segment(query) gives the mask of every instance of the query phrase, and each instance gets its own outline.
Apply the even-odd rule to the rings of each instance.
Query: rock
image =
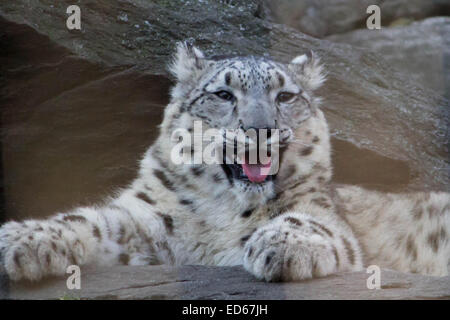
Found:
[[[420,86],[424,86],[434,90],[443,95],[448,94],[449,90],[450,75],[446,66],[447,60],[450,54],[450,17],[436,17],[413,23],[406,26],[393,28],[387,28],[379,30],[358,30],[347,33],[327,37],[328,40],[345,43],[364,48],[382,56],[389,64],[390,66],[399,70],[412,80],[417,82]]]
[[[408,274],[387,270],[381,270],[381,289],[367,289],[367,280],[370,275],[364,272],[350,273],[343,273],[323,278],[298,282],[284,283],[267,283],[258,281],[240,267],[217,267],[195,266],[172,267],[164,266],[148,266],[138,267],[122,266],[103,269],[81,271],[81,289],[68,290],[66,283],[66,278],[51,279],[35,284],[21,282],[17,283],[11,283],[9,289],[0,293],[1,298],[18,299],[203,299],[223,299],[227,300],[244,299],[278,300],[283,299],[297,300],[302,299],[450,299],[450,277],[442,278]]]
[[[199,1],[167,0],[145,1],[101,1],[89,0],[80,5],[82,27],[80,31],[66,29],[66,8],[74,3],[69,0],[58,1],[50,6],[44,1],[19,0],[7,3],[3,2],[0,6],[0,15],[8,21],[28,25],[40,33],[49,37],[51,41],[69,49],[74,54],[94,63],[110,66],[123,66],[138,65],[144,69],[150,69],[152,73],[166,74],[166,67],[168,56],[173,50],[176,41],[195,38],[199,46],[206,47],[209,54],[220,52],[250,54],[260,53],[264,43],[254,48],[255,43],[264,39],[270,30],[256,17],[261,15],[260,2],[256,0],[213,1],[209,0]],[[220,38],[220,44],[216,41]]]
[[[448,143],[449,108],[447,98],[420,86],[406,75],[392,69],[382,56],[353,46],[313,38],[267,20],[260,1],[233,1],[229,4],[213,1],[86,1],[81,5],[82,31],[70,30],[65,27],[66,9],[73,2],[64,0],[50,6],[44,1],[17,0],[0,3],[0,39],[1,43],[0,66],[2,89],[2,143],[6,211],[9,218],[39,217],[100,201],[116,189],[127,185],[135,177],[138,160],[157,134],[156,125],[160,122],[162,109],[168,101],[168,88],[172,84],[165,68],[176,41],[191,38],[208,54],[269,55],[282,61],[289,61],[293,56],[313,50],[321,57],[329,72],[328,81],[318,93],[324,97],[323,108],[330,123],[334,148],[335,182],[352,183],[381,190],[403,191],[419,189],[447,189],[449,184]]]
[[[388,1],[380,0],[315,0],[297,1],[283,0],[273,1],[265,0],[265,4],[268,14],[276,22],[288,25],[304,33],[315,37],[322,38],[328,35],[337,34],[357,29],[366,28],[366,21],[369,15],[366,11],[369,5],[378,5],[380,8],[382,26],[387,26],[398,19],[406,19],[417,20],[432,16],[441,15],[448,15],[450,11],[450,3],[445,0],[424,1],[422,0],[392,0]]]

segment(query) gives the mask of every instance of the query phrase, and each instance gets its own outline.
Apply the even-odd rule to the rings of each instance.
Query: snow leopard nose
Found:
[[[261,114],[257,114],[253,113],[251,117],[249,117],[246,119],[244,118],[242,122],[243,123],[242,128],[245,132],[246,131],[250,129],[258,130],[267,129],[265,130],[275,129],[276,127],[274,118],[271,115],[263,113]]]
[[[274,128],[267,127],[261,128],[260,128],[251,127],[244,131],[256,142],[256,145],[258,149],[258,150],[263,146],[270,149],[270,145],[275,142],[271,140],[272,135],[272,131]]]
[[[275,110],[272,110],[271,106],[266,103],[262,102],[256,102],[252,103],[250,102],[242,107],[239,111],[239,115],[244,131],[251,128],[258,129],[275,129],[276,125],[275,121],[276,117]]]
[[[266,139],[269,140],[271,136],[271,129],[276,129],[274,128],[267,127],[261,128],[251,127],[245,130],[246,132],[252,130],[254,130],[259,138],[261,136],[268,138]]]

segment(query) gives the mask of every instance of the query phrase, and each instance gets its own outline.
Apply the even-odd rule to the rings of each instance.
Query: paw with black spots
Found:
[[[63,231],[56,226],[52,226],[47,223],[40,223],[36,221],[30,221],[21,223],[15,222],[10,222],[4,225],[0,229],[0,252],[2,257],[1,268],[8,276],[12,280],[38,280],[47,275],[64,275],[68,265],[75,264],[80,261],[84,253],[84,249],[80,241],[76,238],[75,233],[64,230],[64,239],[62,237]]]
[[[265,227],[255,232],[245,245],[244,268],[259,279],[267,281],[293,281],[328,275],[337,271],[337,259],[333,252],[333,249],[328,240],[318,235],[305,234],[288,226],[274,224]]]

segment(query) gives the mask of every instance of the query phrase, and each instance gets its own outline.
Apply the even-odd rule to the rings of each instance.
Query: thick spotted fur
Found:
[[[166,108],[158,139],[146,152],[141,162],[138,177],[131,185],[99,205],[57,214],[45,220],[30,220],[6,223],[0,229],[0,251],[1,265],[11,279],[37,280],[50,275],[63,275],[68,265],[161,264],[177,265],[194,264],[225,266],[242,265],[257,278],[269,281],[289,281],[329,275],[337,272],[361,270],[364,265],[373,264],[402,271],[443,276],[447,274],[450,254],[450,198],[448,193],[427,193],[394,195],[371,192],[352,186],[333,186],[330,181],[332,176],[330,143],[327,123],[319,107],[320,101],[313,93],[324,81],[323,68],[315,54],[299,56],[287,65],[262,58],[246,57],[207,59],[200,50],[187,44],[179,44],[170,69],[177,81],[171,93],[172,99]],[[279,171],[275,179],[257,184],[230,178],[219,164],[175,165],[170,158],[175,142],[171,134],[179,127],[192,132],[194,120],[203,120],[203,130],[210,128],[224,129],[275,128],[282,132],[285,145],[279,153]],[[277,101],[278,92],[290,92],[295,94],[293,101],[283,102]],[[221,90],[231,91],[234,99],[224,100],[214,94]]]

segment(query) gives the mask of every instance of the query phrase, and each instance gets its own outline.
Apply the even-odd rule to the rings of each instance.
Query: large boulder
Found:
[[[398,19],[417,20],[432,16],[441,15],[448,15],[450,12],[450,3],[446,0],[391,0],[387,1],[381,0],[308,0],[301,1],[283,0],[270,1],[272,0],[265,0],[265,7],[268,16],[278,23],[282,23],[293,27],[302,32],[315,37],[322,38],[328,35],[337,34],[361,28],[366,28],[366,21],[370,14],[367,13],[367,8],[371,5],[379,5],[381,14],[381,24],[385,27],[397,23]]]
[[[450,74],[448,71],[448,60],[450,56],[450,17],[433,17],[419,22],[415,22],[410,25],[374,30],[361,29],[342,34],[334,35],[327,37],[328,40],[345,43],[364,48],[381,56],[388,62],[390,66],[402,72],[408,77],[422,86],[430,88],[443,95],[448,94],[450,87]]]
[[[143,1],[92,0],[80,2],[82,31],[66,29],[66,9],[74,1],[62,0],[51,4],[42,0],[17,0],[0,2],[0,70],[2,85],[2,145],[6,210],[9,218],[40,217],[81,205],[99,201],[119,187],[127,185],[136,175],[137,161],[156,135],[162,109],[168,100],[168,91],[171,81],[165,68],[176,41],[191,38],[208,54],[264,55],[287,61],[299,54],[313,50],[321,57],[328,70],[328,81],[318,93],[324,97],[323,108],[330,123],[334,147],[335,181],[356,184],[383,190],[448,189],[448,100],[435,92],[419,85],[407,76],[391,68],[381,55],[349,45],[316,39],[266,19],[266,11],[259,1]]]

